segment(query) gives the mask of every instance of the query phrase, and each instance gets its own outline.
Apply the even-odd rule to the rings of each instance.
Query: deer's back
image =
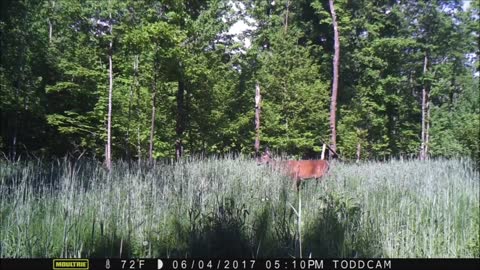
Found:
[[[328,171],[329,167],[328,162],[324,160],[299,160],[297,161],[293,160],[285,161],[277,163],[275,167],[278,167],[295,180],[299,180],[315,178],[315,179],[320,178]]]

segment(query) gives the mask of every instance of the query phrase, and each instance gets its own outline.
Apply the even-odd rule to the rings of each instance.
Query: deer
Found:
[[[296,191],[299,191],[300,185],[302,181],[309,179],[314,179],[316,180],[321,178],[328,172],[329,168],[329,163],[325,160],[293,160],[277,161],[272,158],[270,152],[267,148],[262,156],[258,162],[257,161],[258,165],[265,164],[271,166],[275,169],[279,170],[284,174],[288,176],[293,180]]]

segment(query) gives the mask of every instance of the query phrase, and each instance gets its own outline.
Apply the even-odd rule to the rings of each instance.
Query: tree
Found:
[[[112,10],[112,5],[111,0],[109,0],[109,23],[108,21],[109,27],[109,34],[111,37],[109,44],[108,52],[109,70],[109,81],[108,102],[107,125],[107,139],[105,159],[106,166],[109,171],[111,170],[111,141],[112,137],[111,133],[112,117],[112,103],[113,81],[113,63],[112,59],[113,55],[113,28],[112,13],[111,8]]]
[[[255,101],[255,130],[256,134],[255,141],[255,156],[259,158],[260,152],[260,123],[261,103],[261,98],[260,87],[258,83],[256,84]]]
[[[262,86],[262,142],[274,150],[300,156],[309,157],[320,155],[322,148],[322,143],[327,137],[325,130],[328,130],[328,83],[321,78],[320,65],[312,58],[312,53],[318,53],[321,47],[305,39],[305,35],[302,18],[302,11],[306,3],[302,2],[282,1],[271,3],[259,2],[252,12],[258,22],[258,27],[254,32],[253,46],[250,50],[255,59],[251,66],[255,67],[251,82],[252,90],[257,80]],[[288,20],[288,31],[286,26]]]
[[[46,110],[45,100],[42,91],[45,83],[49,62],[47,56],[48,33],[42,27],[41,22],[45,22],[42,11],[43,7],[43,2],[17,1],[2,1],[0,5],[0,98],[0,151],[4,152],[10,159],[15,160],[21,157],[31,157],[32,149],[38,149],[45,151],[50,148],[44,143],[50,139],[43,116]]]
[[[427,81],[425,81],[422,90],[422,99],[421,103],[422,111],[422,117],[421,124],[422,128],[421,137],[421,141],[420,160],[424,160],[428,158],[428,149],[429,137],[430,115],[429,92],[429,86]],[[426,52],[424,57],[424,61],[423,74],[425,76],[427,72],[428,62],[428,53]]]
[[[337,104],[338,88],[340,57],[340,39],[337,20],[335,11],[334,2],[333,0],[329,0],[329,5],[331,13],[334,32],[334,48],[333,67],[332,90],[331,96],[330,115],[331,140],[331,149],[336,153],[337,144],[336,139],[337,135],[336,126],[336,116]]]
[[[460,1],[386,1],[366,0],[308,1],[304,0],[246,1],[215,0],[211,1],[94,1],[50,0],[46,1],[2,1],[0,9],[0,150],[11,158],[30,156],[89,156],[105,160],[106,165],[119,158],[154,159],[232,152],[254,153],[259,147],[255,129],[253,96],[257,82],[262,88],[262,143],[276,151],[305,158],[319,157],[326,140],[346,159],[356,159],[361,148],[361,159],[403,156],[432,156],[479,155],[478,132],[480,125],[478,121],[478,60],[473,56],[478,53],[478,3],[465,12]],[[241,17],[251,28],[236,36],[229,32],[230,26]],[[248,47],[241,41],[248,37],[252,45]]]

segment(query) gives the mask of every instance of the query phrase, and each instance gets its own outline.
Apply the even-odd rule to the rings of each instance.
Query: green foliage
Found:
[[[112,144],[113,158],[144,160],[150,143],[151,117],[154,105],[153,158],[172,158],[175,154],[175,145],[181,138],[185,155],[239,153],[253,153],[255,84],[259,84],[263,98],[261,121],[261,145],[298,157],[314,157],[320,155],[322,143],[330,143],[329,113],[333,49],[332,21],[327,1],[233,1],[223,0],[201,1],[82,1],[63,0],[35,1],[2,1],[0,19],[0,151],[10,158],[21,156],[62,156],[68,154],[93,156],[101,159],[105,151],[109,75],[108,54],[113,54],[113,105]],[[422,88],[428,85],[430,92],[430,152],[433,157],[480,156],[478,108],[478,60],[473,55],[478,52],[478,4],[463,11],[460,1],[410,1],[336,0],[335,5],[339,24],[341,48],[338,112],[338,149],[342,158],[353,159],[360,144],[362,160],[390,156],[417,156],[420,146]],[[240,18],[252,28],[238,35],[228,32]],[[429,60],[425,74],[422,69],[425,54]],[[251,47],[242,45],[247,38]]]

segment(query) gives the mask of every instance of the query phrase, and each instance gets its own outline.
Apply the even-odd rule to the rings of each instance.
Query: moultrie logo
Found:
[[[89,268],[89,260],[87,259],[53,259],[53,270],[69,270],[73,269],[78,270],[88,270]]]

